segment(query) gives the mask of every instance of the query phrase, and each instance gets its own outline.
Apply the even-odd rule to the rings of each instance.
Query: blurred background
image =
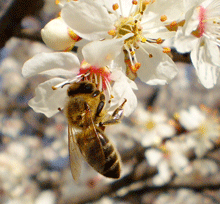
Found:
[[[70,171],[68,153],[67,121],[62,111],[50,119],[42,114],[35,113],[28,105],[28,101],[34,96],[36,86],[46,79],[42,76],[38,76],[26,79],[22,76],[21,71],[24,62],[38,53],[45,52],[53,52],[42,42],[40,31],[50,19],[57,17],[60,9],[53,0],[22,1],[18,0],[0,0],[0,7],[0,203],[13,204],[35,203],[34,204],[92,203],[109,204],[113,203],[128,204],[133,203],[154,204],[183,204],[220,203],[220,123],[219,119],[220,101],[220,82],[212,89],[206,89],[199,83],[188,54],[181,55],[172,50],[173,59],[179,68],[179,74],[170,84],[163,86],[150,86],[136,80],[138,87],[136,93],[138,100],[138,106],[135,112],[128,118],[124,118],[120,124],[112,126],[106,128],[106,134],[113,142],[121,155],[122,165],[122,177],[118,180],[108,179],[97,173],[84,162],[79,182],[75,184]]]

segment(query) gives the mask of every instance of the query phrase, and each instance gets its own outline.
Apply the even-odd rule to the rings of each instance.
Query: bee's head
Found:
[[[69,97],[73,97],[78,94],[88,94],[93,93],[93,92],[96,88],[94,84],[89,82],[88,82],[84,81],[86,82],[75,83],[71,84],[68,89],[67,92],[67,93]]]

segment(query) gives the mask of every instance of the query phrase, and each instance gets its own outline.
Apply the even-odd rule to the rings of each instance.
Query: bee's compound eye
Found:
[[[101,91],[97,90],[93,92],[92,97],[96,97],[101,93],[99,92]]]
[[[94,88],[93,84],[89,83],[84,83],[80,85],[79,90],[78,88],[79,93],[92,93],[94,89]]]

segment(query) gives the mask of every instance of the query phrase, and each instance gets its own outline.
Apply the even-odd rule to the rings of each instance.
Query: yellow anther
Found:
[[[177,22],[175,21],[174,21],[170,23],[170,27],[174,27],[177,26]]]
[[[145,43],[147,40],[146,38],[142,37],[141,40],[141,42]]]
[[[148,130],[152,130],[155,126],[156,125],[154,121],[150,120],[148,121],[147,121],[146,125],[145,125]]]
[[[149,54],[149,58],[152,58],[154,56],[151,54]]]
[[[135,65],[136,70],[137,70],[141,67],[141,63],[137,62]]]
[[[76,42],[82,39],[82,38],[78,36],[78,35],[74,33],[72,29],[68,28],[68,32],[67,30],[69,36]]]
[[[205,125],[201,125],[198,129],[199,134],[203,135],[207,133],[208,130],[206,125],[204,124]]]
[[[133,0],[132,3],[132,4],[137,5],[138,3],[138,1],[137,0]]]
[[[133,73],[137,72],[136,71],[136,69],[134,65],[133,64],[130,68]]]
[[[164,41],[160,38],[158,38],[156,41],[157,44],[160,44]]]
[[[133,55],[135,54],[135,51],[131,51],[130,54]]]
[[[119,6],[116,2],[115,5],[114,3],[112,7],[114,11],[118,9],[119,7]]]
[[[170,53],[171,51],[172,50],[168,47],[164,47],[163,49],[163,53]]]
[[[160,18],[161,21],[163,22],[167,20],[167,16],[166,15],[162,15]]]
[[[55,4],[59,4],[61,2],[59,0],[55,0]]]
[[[113,28],[112,30],[109,30],[108,33],[109,35],[113,36],[117,33],[116,32]]]
[[[58,89],[54,86],[52,86],[53,91],[54,90],[56,90]]]
[[[173,114],[174,119],[178,120],[180,118],[180,114],[177,112]]]

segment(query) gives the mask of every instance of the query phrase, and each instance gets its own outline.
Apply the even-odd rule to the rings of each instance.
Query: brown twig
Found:
[[[36,1],[30,0],[12,0],[0,17],[0,34],[1,38],[0,39],[0,48],[2,48],[5,44],[7,40],[11,38],[14,34],[14,31],[20,27],[21,20],[26,16],[35,14],[42,8],[44,3],[43,0],[34,0]]]

